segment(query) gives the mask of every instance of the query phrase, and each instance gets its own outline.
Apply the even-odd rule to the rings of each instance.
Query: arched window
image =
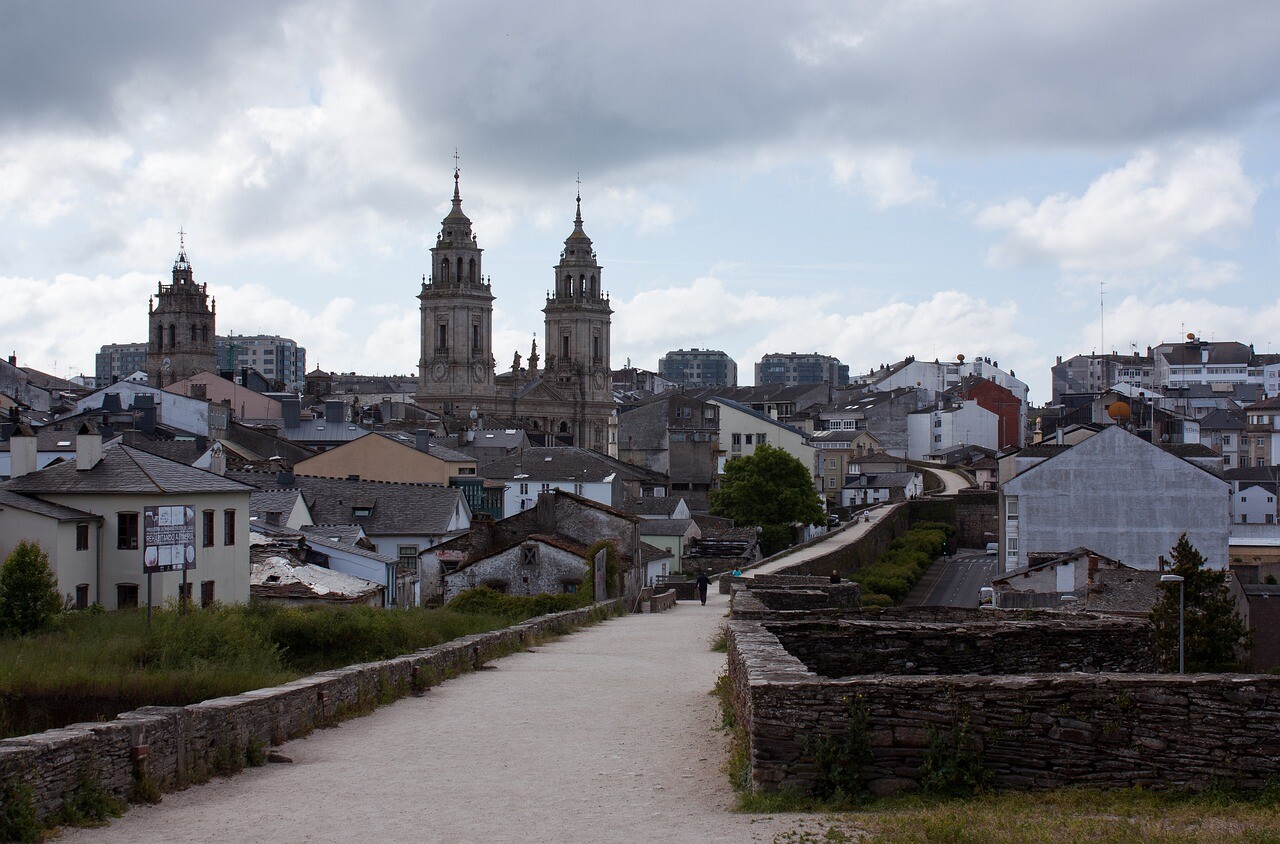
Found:
[[[447,258],[442,258],[440,269],[440,280],[442,284],[447,284],[449,273],[449,263]]]
[[[190,325],[190,341],[194,344],[197,339],[197,327],[194,323]]]
[[[598,283],[596,278],[593,274],[590,278],[590,295],[593,297],[599,297],[599,292]]]
[[[559,432],[565,434],[569,433],[569,427],[567,423],[562,421],[559,427]]]
[[[572,276],[567,274],[564,278],[563,286],[561,291],[561,295],[567,297],[572,296],[572,291],[573,285]]]
[[[456,282],[461,283],[463,276],[463,259],[459,256],[456,260]]]
[[[201,336],[203,342],[207,343],[209,339],[209,326],[206,324],[201,327]]]
[[[176,325],[171,323],[168,328],[168,344],[171,349],[176,348]]]
[[[162,325],[157,325],[156,328],[155,345],[157,351],[162,351],[164,347],[164,329]]]
[[[475,283],[475,260],[473,258],[469,260],[468,267],[468,283],[473,284]]]

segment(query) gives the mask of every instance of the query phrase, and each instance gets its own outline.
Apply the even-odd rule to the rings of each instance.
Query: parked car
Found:
[[[985,552],[988,555],[998,555],[998,543],[994,542],[986,543]]]

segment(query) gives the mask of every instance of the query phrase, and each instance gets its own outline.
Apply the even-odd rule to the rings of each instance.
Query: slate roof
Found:
[[[674,558],[673,552],[660,548],[643,541],[640,541],[640,557],[642,563],[648,563],[656,560]]]
[[[1280,395],[1273,397],[1251,404],[1246,407],[1246,411],[1280,410]]]
[[[1011,453],[1017,457],[1034,458],[1050,458],[1069,450],[1072,446],[1067,445],[1049,444],[1043,444],[1030,445]]]
[[[352,441],[368,433],[368,429],[351,422],[329,422],[322,418],[317,419],[301,419],[298,426],[285,427],[282,420],[269,419],[253,420],[244,420],[244,425],[267,431],[273,431],[281,438],[304,443],[338,443]]]
[[[280,488],[278,489],[262,489],[253,491],[250,496],[250,514],[254,517],[263,515],[267,513],[278,513],[285,515],[292,513],[298,498],[302,494],[300,490],[293,488]]]
[[[1204,444],[1198,443],[1167,443],[1157,446],[1170,454],[1184,459],[1204,457],[1219,459],[1220,455]]]
[[[1253,356],[1252,350],[1246,345],[1236,342],[1212,342],[1208,343],[1182,343],[1160,353],[1170,365],[1182,366],[1249,364]],[[1209,352],[1208,361],[1202,361],[1202,348],[1206,348]]]
[[[34,429],[38,452],[64,452],[73,453],[76,449],[76,441],[78,425],[57,422]],[[99,429],[105,444],[118,437],[119,433],[108,430],[104,433]],[[10,440],[4,440],[0,445],[0,451],[10,451]],[[100,414],[94,413],[95,418]]]
[[[429,455],[446,462],[467,463],[475,463],[477,458],[463,453],[443,444],[439,438],[431,438]],[[379,431],[378,435],[397,443],[416,450],[416,437],[413,433],[390,431]]]
[[[336,525],[359,524],[368,535],[441,535],[446,533],[463,495],[461,489],[425,484],[324,478],[297,474],[291,487],[303,491],[316,525]],[[280,486],[274,473],[236,471],[228,475],[260,489],[290,488]],[[355,507],[371,508],[370,516],[357,517],[354,512]]]
[[[684,498],[677,496],[652,496],[650,497],[631,498],[623,502],[620,509],[633,514],[649,516],[670,516]]]
[[[806,432],[793,426],[780,422],[776,419],[766,414],[741,403],[721,397],[713,397],[712,401],[735,409],[778,427],[797,434],[803,437],[807,437]]]
[[[643,521],[638,528],[641,535],[660,536],[683,536],[693,523],[692,519],[656,519]]]
[[[331,524],[327,525],[304,525],[300,531],[308,537],[318,537],[325,541],[349,545],[355,545],[364,534],[360,525],[347,524]]]
[[[500,479],[514,479],[521,475],[540,481],[602,482],[610,476],[619,474],[632,479],[665,483],[665,477],[657,473],[619,461],[604,454],[580,447],[533,447],[516,454],[496,460],[479,467],[478,472],[481,477]]]
[[[1215,409],[1204,417],[1200,422],[1201,430],[1207,429],[1216,430],[1244,430],[1246,426],[1244,421],[1239,416],[1223,409]]]
[[[1280,467],[1274,466],[1264,466],[1260,467],[1236,468],[1224,471],[1223,476],[1225,480],[1233,482],[1273,482],[1280,481]]]
[[[26,493],[161,494],[225,492],[249,492],[249,485],[121,444],[104,449],[102,461],[90,469],[79,472],[73,459],[6,482],[3,488]]]
[[[362,547],[344,539],[334,539],[335,534],[331,531],[313,526],[309,526],[303,529],[304,541],[309,545],[317,546],[321,548],[344,552],[350,554],[386,564],[398,564],[398,558],[378,553]]]
[[[90,520],[101,521],[102,517],[73,508],[45,501],[41,499],[9,491],[4,489],[0,489],[0,509],[9,508],[20,510],[55,519],[59,521],[79,521]]]
[[[867,488],[905,489],[916,476],[917,472],[891,472],[871,475],[866,485]]]

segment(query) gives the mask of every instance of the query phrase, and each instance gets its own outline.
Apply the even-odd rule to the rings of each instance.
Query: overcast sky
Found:
[[[90,372],[100,344],[145,340],[147,296],[170,271],[182,227],[196,276],[218,299],[218,333],[280,333],[307,346],[309,367],[368,373],[417,373],[419,284],[451,193],[455,148],[460,156],[462,194],[494,285],[496,355],[500,370],[543,329],[541,308],[574,213],[576,181],[613,305],[613,364],[654,369],[667,349],[698,347],[729,351],[746,383],[764,352],[826,352],[862,371],[904,357],[991,356],[1031,385],[1033,402],[1046,401],[1053,357],[1169,341],[1189,332],[1280,353],[1280,3],[1162,0],[812,2],[350,2],[0,2],[0,343],[22,363],[62,375]]]

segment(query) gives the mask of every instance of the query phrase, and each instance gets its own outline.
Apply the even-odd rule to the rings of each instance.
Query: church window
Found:
[[[601,349],[601,339],[599,335],[593,335],[593,360],[598,361],[602,360]]]
[[[566,334],[561,337],[561,356],[566,362],[570,356],[570,336]]]
[[[447,351],[447,338],[448,328],[447,323],[441,322],[437,327],[437,335],[436,350],[439,352]]]
[[[163,350],[164,346],[164,329],[162,325],[157,325],[156,330],[156,346],[157,350]]]
[[[209,339],[209,328],[207,324],[201,327],[201,338],[203,342],[207,343]]]
[[[461,282],[463,275],[463,259],[459,256],[456,260],[456,281]]]
[[[590,278],[590,295],[594,297],[598,297],[599,293],[598,283],[596,278],[593,274]]]
[[[190,325],[190,341],[194,344],[197,339],[197,327],[194,323]]]
[[[477,323],[473,323],[471,327],[471,350],[473,355],[479,354],[481,352],[480,329],[480,325]]]
[[[475,260],[473,258],[469,260],[468,267],[468,282],[474,284],[475,282]]]
[[[168,344],[171,350],[176,347],[176,324],[170,324],[168,328]]]

